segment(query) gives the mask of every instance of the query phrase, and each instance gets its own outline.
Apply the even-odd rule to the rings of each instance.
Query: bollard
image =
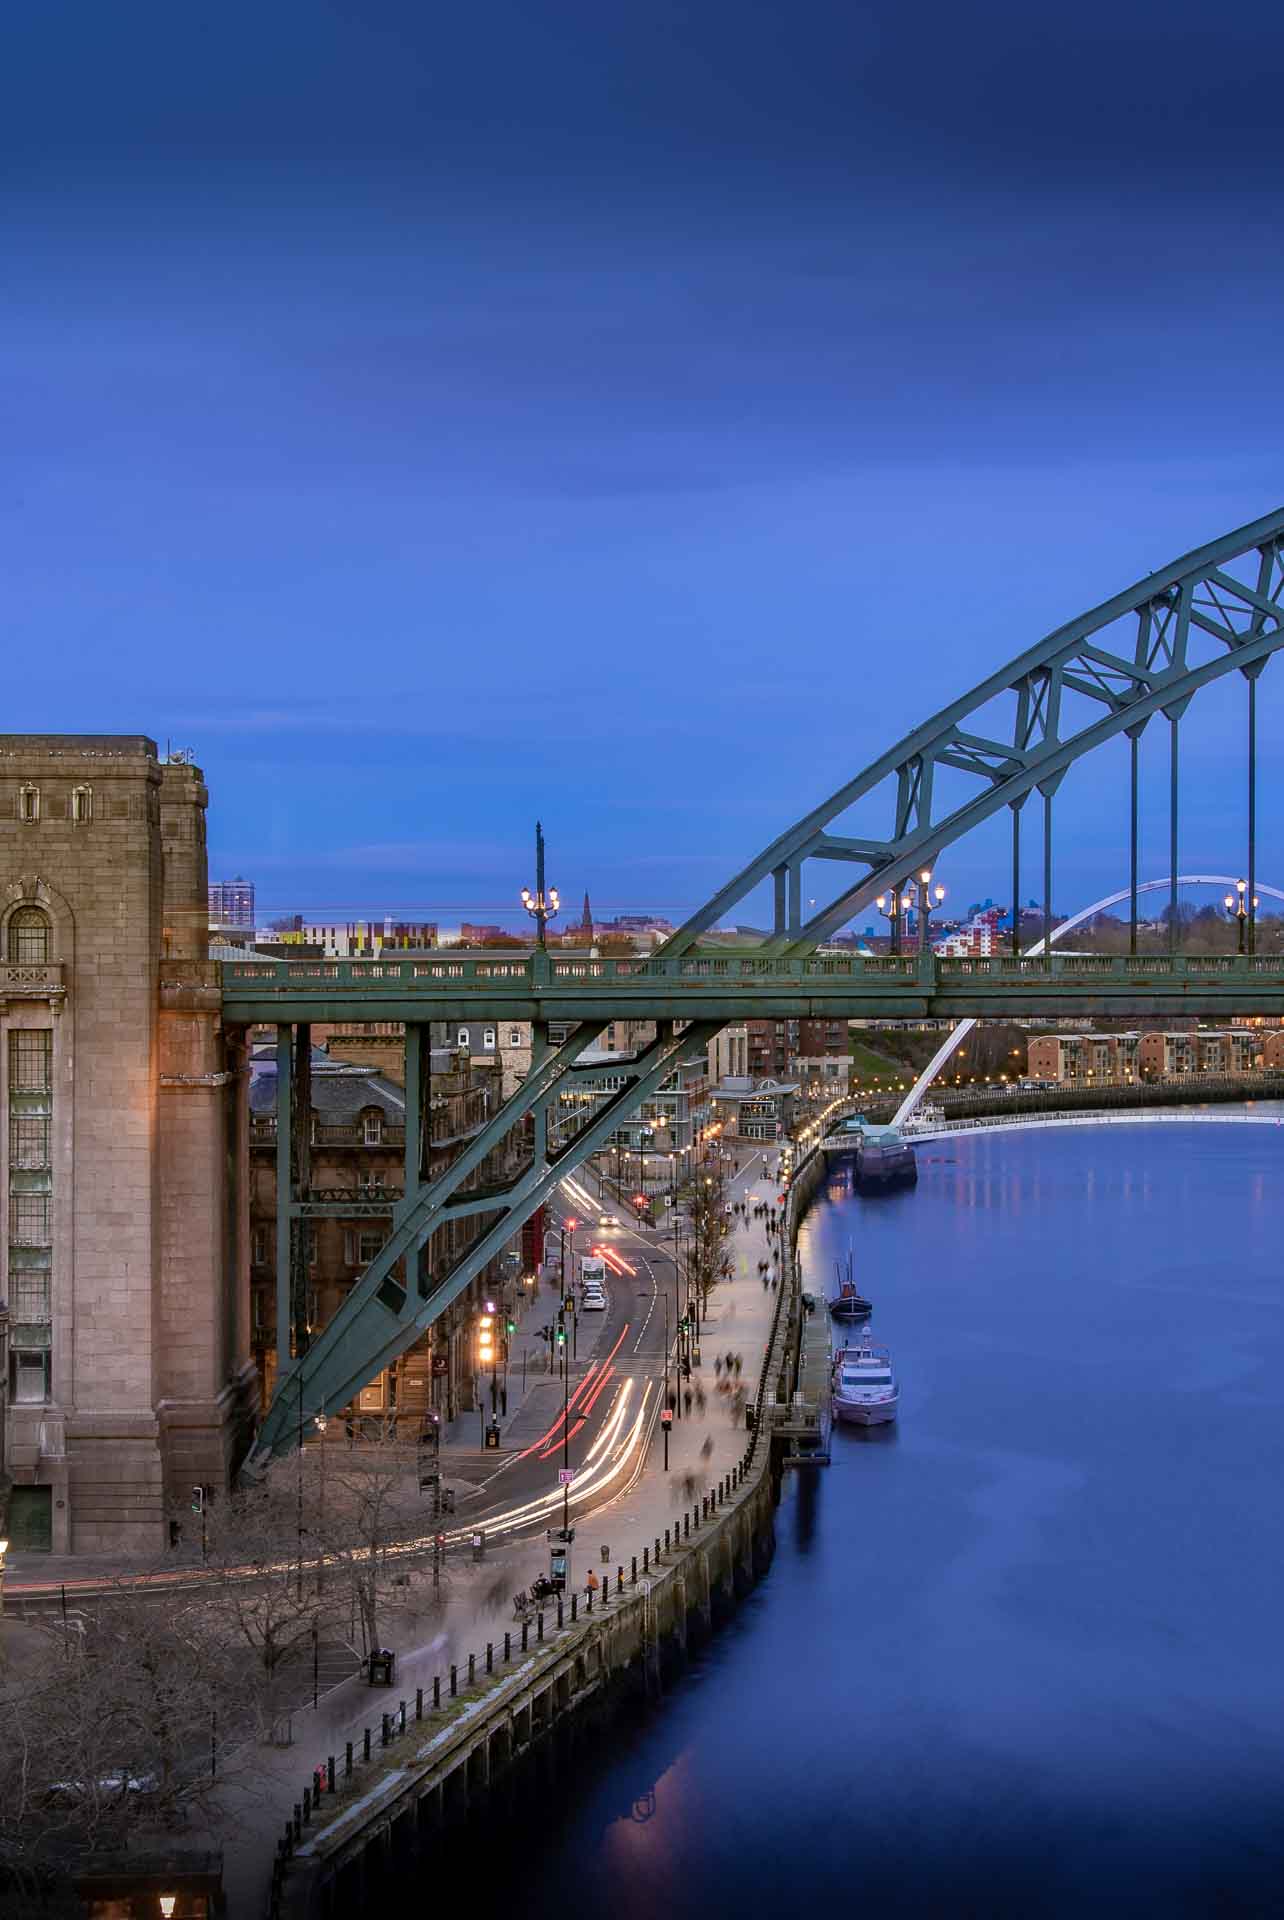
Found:
[[[637,1558],[635,1554],[631,1558],[631,1584],[636,1585],[638,1575],[637,1566]]]
[[[577,1594],[573,1592],[571,1596],[571,1620],[574,1624],[577,1619],[577,1602],[578,1598]]]
[[[537,1611],[537,1642],[542,1642],[544,1638],[544,1614],[542,1610]]]
[[[353,1770],[353,1744],[351,1740],[345,1743],[345,1778],[350,1778]]]
[[[381,1746],[386,1747],[389,1742],[389,1715],[385,1710],[381,1715]]]
[[[423,1687],[418,1687],[416,1691],[416,1700],[415,1717],[418,1722],[423,1719]]]
[[[440,1709],[441,1699],[441,1679],[440,1675],[435,1675],[433,1682],[433,1707],[435,1712]]]
[[[659,1536],[656,1536],[654,1544],[654,1559],[657,1565],[661,1562],[661,1544]]]
[[[450,1667],[450,1694],[452,1698],[456,1697],[458,1689],[457,1678],[457,1667],[453,1662]]]
[[[685,1540],[690,1538],[690,1518],[689,1514],[684,1514],[683,1519],[683,1532]]]
[[[504,1637],[504,1652],[503,1656],[505,1664],[509,1662],[511,1658],[511,1633],[506,1631]]]
[[[559,1598],[557,1604],[557,1621],[558,1631],[562,1630],[564,1623],[563,1601]]]
[[[311,1820],[312,1808],[312,1792],[310,1787],[305,1787],[303,1793],[302,1812],[303,1824],[309,1824]]]
[[[336,1790],[336,1764],[335,1757],[330,1755],[327,1762],[327,1790],[332,1796]]]
[[[521,1642],[521,1649],[524,1655],[528,1650],[528,1638],[529,1622],[524,1619],[522,1623]]]
[[[622,1564],[617,1567],[617,1596],[622,1596],[624,1588],[624,1570]]]
[[[670,1551],[670,1528],[666,1527],[664,1533],[664,1550],[666,1554]]]
[[[649,1570],[649,1549],[644,1548],[643,1557],[643,1570],[644,1576]]]
[[[407,1704],[404,1699],[399,1702],[399,1733],[404,1734],[406,1730],[407,1710]]]
[[[587,1589],[587,1600],[586,1611],[591,1614],[593,1610],[593,1593],[592,1589]]]
[[[371,1754],[371,1731],[369,1727],[365,1727],[363,1734],[363,1761],[369,1761]]]
[[[294,1833],[292,1820],[287,1819],[284,1828],[284,1836],[281,1845],[282,1851],[287,1858],[292,1853],[294,1842]]]
[[[476,1655],[471,1653],[468,1657],[468,1683],[470,1687],[475,1684],[476,1666]]]
[[[299,1802],[294,1804],[294,1836],[296,1844],[301,1840],[302,1823],[302,1810]]]

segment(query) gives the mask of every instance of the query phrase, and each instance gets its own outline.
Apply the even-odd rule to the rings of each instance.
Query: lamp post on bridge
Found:
[[[898,956],[901,951],[901,934],[903,917],[908,914],[913,904],[911,896],[907,893],[902,895],[898,885],[888,894],[881,894],[877,897],[876,906],[888,919],[890,924],[890,953]]]
[[[534,894],[526,887],[521,890],[522,905],[537,923],[537,947],[542,950],[546,948],[546,926],[549,919],[556,917],[560,910],[560,899],[556,888],[545,888],[545,855],[542,823],[536,822],[536,888]]]
[[[1235,882],[1236,894],[1226,896],[1224,902],[1227,913],[1237,924],[1237,951],[1240,956],[1244,956],[1248,950],[1247,931],[1251,915],[1255,913],[1260,902],[1255,894],[1249,902],[1248,895],[1248,884],[1243,878]]]
[[[939,909],[945,897],[946,889],[939,883],[933,888],[931,869],[924,869],[919,873],[917,882],[919,925],[919,937],[920,953],[927,954],[930,942],[930,916],[934,907]]]

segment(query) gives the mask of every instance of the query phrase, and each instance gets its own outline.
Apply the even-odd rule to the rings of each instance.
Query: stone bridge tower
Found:
[[[206,788],[197,767],[160,762],[155,744],[143,736],[0,735],[0,1096],[7,1163],[0,1194],[0,1228],[10,1326],[4,1466],[11,1482],[8,1527],[14,1546],[48,1544],[56,1550],[158,1552],[168,1540],[168,1519],[187,1507],[194,1483],[222,1490],[249,1440],[257,1396],[249,1350],[247,1245],[233,1197],[248,1160],[241,1050],[224,1043],[217,969],[207,958]]]

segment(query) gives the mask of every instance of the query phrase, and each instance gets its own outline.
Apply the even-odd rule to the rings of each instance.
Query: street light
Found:
[[[881,894],[877,897],[876,906],[890,921],[890,952],[897,956],[901,950],[901,935],[903,918],[911,909],[913,901],[909,894],[902,895],[898,886],[888,894]]]
[[[541,822],[536,822],[536,888],[533,894],[524,886],[521,891],[521,900],[525,909],[537,922],[537,946],[542,949],[546,948],[546,925],[548,920],[557,916],[560,910],[560,899],[556,888],[545,888],[545,865],[544,842]]]
[[[939,883],[933,888],[931,870],[926,868],[919,873],[917,886],[920,927],[920,951],[926,954],[929,944],[930,915],[934,907],[939,909],[947,890]]]
[[[1237,948],[1239,955],[1244,956],[1247,950],[1247,928],[1250,915],[1250,908],[1247,898],[1247,883],[1243,878],[1235,882],[1236,890],[1235,895],[1226,895],[1224,902],[1225,910],[1237,923]],[[1255,913],[1260,901],[1255,894],[1251,902],[1251,911]]]

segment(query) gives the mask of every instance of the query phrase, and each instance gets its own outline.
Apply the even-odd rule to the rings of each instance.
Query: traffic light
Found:
[[[202,1485],[192,1486],[191,1493],[191,1510],[193,1514],[202,1515],[205,1510],[205,1489]]]
[[[509,1337],[513,1336],[516,1331],[516,1324],[514,1320],[510,1318],[506,1320],[506,1332]]]
[[[568,1294],[563,1303],[563,1310],[566,1312],[575,1312],[575,1302],[573,1294]]]
[[[565,1329],[559,1325],[556,1336],[557,1344],[560,1348],[565,1345],[566,1338]]]

